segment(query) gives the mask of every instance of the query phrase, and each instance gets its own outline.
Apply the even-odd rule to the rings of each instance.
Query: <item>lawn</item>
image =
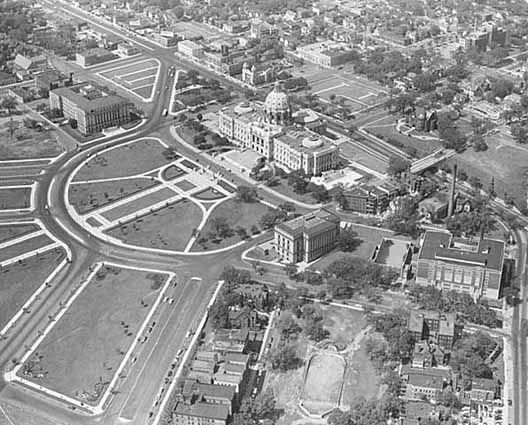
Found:
[[[190,182],[186,180],[180,180],[182,181],[175,182],[174,185],[186,192],[195,188],[196,186]]]
[[[451,164],[456,161],[460,170],[465,171],[468,176],[474,176],[479,178],[485,190],[488,190],[493,177],[495,184],[495,191],[499,197],[504,197],[505,193],[514,197],[516,205],[520,208],[526,208],[526,202],[528,163],[528,148],[507,139],[507,137],[499,135],[493,135],[488,138],[487,142],[488,146],[488,150],[483,152],[476,152],[471,148],[460,154],[456,155],[449,160],[447,164]]]
[[[9,122],[9,118],[0,118],[0,158],[4,160],[9,159],[51,158],[60,154],[63,150],[57,139],[57,132],[53,129],[48,130],[42,129],[30,129],[25,127],[22,120],[29,117],[23,114],[21,115],[13,115],[13,122],[16,129],[12,138],[10,137]]]
[[[0,243],[25,235],[29,233],[34,232],[39,230],[39,226],[36,224],[18,224],[14,225],[10,224],[11,225],[0,225]]]
[[[126,352],[137,337],[137,333],[159,293],[165,275],[155,274],[143,271],[104,266],[91,282],[87,285],[61,318],[53,327],[24,365],[20,373],[25,378],[53,390],[89,403],[96,403],[113,377]]]
[[[340,396],[346,365],[344,360],[341,356],[323,353],[314,355],[309,362],[301,397],[301,403],[310,413],[321,415],[336,406],[339,402]]]
[[[436,135],[423,132],[420,132],[413,130],[409,133],[411,137],[406,134],[400,133],[396,130],[396,121],[401,117],[398,115],[389,115],[383,119],[375,121],[372,125],[367,125],[365,128],[366,131],[390,143],[391,139],[396,141],[395,146],[402,148],[408,148],[415,149],[419,158],[426,156],[439,149],[442,148],[440,140],[421,140],[411,136],[414,135],[424,135],[432,137]]]
[[[170,161],[163,156],[164,146],[156,140],[147,138],[104,152],[89,160],[79,171],[75,176],[74,181],[80,181],[100,179],[106,179],[130,176],[146,173],[169,163]]]
[[[316,204],[317,202],[311,195],[310,193],[300,194],[295,193],[292,187],[287,184],[287,179],[280,179],[280,184],[269,187],[273,190],[289,197],[298,201],[303,202],[309,204]]]
[[[44,234],[37,236],[9,246],[4,248],[0,249],[0,262],[13,258],[28,252],[42,248],[55,242]]]
[[[212,224],[217,218],[222,217],[226,219],[228,225],[233,229],[237,227],[245,228],[249,236],[250,235],[252,226],[259,226],[260,218],[268,211],[268,207],[258,202],[252,203],[246,203],[240,202],[234,199],[228,199],[220,204],[212,210],[211,214],[208,219],[198,238],[205,237],[212,232],[214,233]],[[200,251],[223,248],[234,244],[242,240],[235,233],[234,235],[220,240],[216,243],[212,241],[208,241],[205,245],[197,243],[193,244],[192,251]]]
[[[69,188],[69,200],[79,214],[83,214],[104,206],[118,200],[122,199],[146,189],[155,186],[159,184],[159,182],[145,178],[132,178],[132,179],[92,183],[80,184],[72,184]]]
[[[171,165],[163,170],[162,174],[162,178],[165,180],[171,180],[184,175],[187,174],[187,173],[175,165]]]
[[[150,207],[160,202],[177,195],[173,190],[165,187],[131,201],[104,212],[101,215],[107,219],[113,221],[122,218],[146,208]]]
[[[110,235],[121,240],[126,243],[145,247],[179,251],[183,251],[191,237],[194,229],[198,226],[201,220],[202,214],[197,205],[186,199],[182,199],[181,201],[150,214],[144,216],[121,226],[115,228],[107,232]]]
[[[65,253],[63,249],[57,248],[40,255],[29,258],[19,263],[15,263],[3,268],[0,272],[0,329],[2,329],[13,316],[22,306],[42,283],[46,280],[64,258]]]
[[[0,188],[0,210],[22,209],[26,209],[30,207],[31,191],[31,186],[26,188]]]
[[[225,197],[225,195],[219,192],[211,187],[208,188],[200,192],[193,195],[193,197],[199,200],[205,201],[209,201],[221,199]]]

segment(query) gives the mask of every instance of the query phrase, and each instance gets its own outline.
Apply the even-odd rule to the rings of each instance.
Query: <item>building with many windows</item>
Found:
[[[301,170],[308,175],[318,175],[325,171],[333,169],[337,166],[339,149],[330,139],[313,131],[322,127],[317,119],[314,128],[310,128],[311,122],[306,122],[306,111],[301,111],[300,121],[294,116],[288,95],[278,85],[268,94],[262,108],[248,103],[242,103],[232,108],[224,108],[218,112],[218,126],[220,133],[228,137],[235,144],[243,148],[249,148],[264,156],[269,161],[274,161],[275,165],[287,171],[296,171]]]
[[[324,41],[310,44],[298,47],[296,51],[299,57],[309,62],[325,67],[331,67],[341,65],[357,57],[357,53],[345,43],[332,41]]]
[[[471,295],[475,300],[482,297],[495,300],[499,299],[504,261],[504,242],[496,240],[484,238],[466,239],[454,238],[451,233],[439,231],[426,231],[423,237],[416,264],[416,284],[433,285],[441,289],[454,290]]]
[[[456,313],[442,313],[434,311],[418,310],[411,310],[407,328],[412,335],[415,341],[428,341],[437,344],[442,348],[451,349],[456,337]]]
[[[338,216],[324,209],[320,209],[275,226],[274,240],[278,257],[283,261],[294,264],[300,262],[311,262],[334,249],[340,229],[340,220]]]
[[[106,128],[122,125],[130,121],[130,114],[133,104],[127,99],[118,95],[106,92],[104,88],[96,86],[93,82],[85,82],[68,87],[61,87],[50,92],[50,109],[58,108],[65,118],[76,120],[78,130],[85,135],[96,133]]]

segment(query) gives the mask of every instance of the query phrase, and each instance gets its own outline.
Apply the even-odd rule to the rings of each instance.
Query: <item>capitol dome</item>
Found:
[[[264,109],[266,121],[275,124],[286,125],[290,123],[292,115],[290,101],[288,95],[282,89],[277,82],[274,88],[266,97],[264,104]]]

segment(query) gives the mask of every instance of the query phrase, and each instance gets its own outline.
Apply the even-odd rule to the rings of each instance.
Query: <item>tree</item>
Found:
[[[413,236],[417,236],[418,232],[417,222],[418,216],[418,204],[415,198],[408,196],[406,197],[402,197],[398,203],[394,212],[387,221],[387,224],[390,229],[396,232]]]
[[[247,270],[237,268],[233,266],[227,265],[229,266],[225,266],[220,276],[220,280],[224,280],[227,285],[238,285],[245,284],[250,282],[252,278],[251,273]]]
[[[252,203],[257,201],[258,199],[258,195],[256,191],[256,189],[246,186],[237,186],[236,199],[242,202],[248,203]]]
[[[323,185],[318,185],[314,183],[310,182],[305,189],[309,192],[311,192],[311,196],[319,203],[327,201],[329,197],[328,191],[326,189]]]
[[[387,169],[387,173],[392,176],[399,176],[410,169],[410,161],[407,160],[398,156],[391,156],[389,159],[389,164]]]
[[[510,131],[512,136],[517,143],[523,144],[527,144],[528,142],[528,129],[526,126],[519,124],[515,124],[510,127]]]
[[[227,219],[221,215],[217,217],[213,217],[210,222],[211,226],[213,230],[214,234],[220,238],[225,238],[229,237],[233,234],[233,230],[231,228]]]
[[[277,328],[281,335],[281,337],[287,340],[295,339],[297,335],[301,332],[301,328],[292,314],[291,312],[285,311],[280,316],[277,324]]]
[[[3,108],[8,110],[9,118],[9,123],[10,139],[12,139],[14,134],[15,128],[14,123],[12,119],[12,114],[17,108],[18,103],[16,99],[15,98],[11,96],[6,96],[8,97],[3,98],[1,105]]]
[[[301,365],[301,359],[297,355],[296,348],[291,345],[285,345],[284,347],[280,348],[273,353],[271,357],[272,368],[280,370],[281,372],[285,372],[289,370],[296,369]]]
[[[284,210],[280,209],[273,209],[275,210],[270,210],[261,217],[260,222],[261,227],[265,229],[271,229],[277,224],[283,221],[287,218],[287,214]]]
[[[357,233],[351,229],[342,229],[339,234],[337,240],[337,248],[344,252],[350,252],[355,250],[362,242]]]
[[[78,125],[77,122],[77,120],[73,118],[70,118],[68,121],[69,124],[72,129],[76,129]]]

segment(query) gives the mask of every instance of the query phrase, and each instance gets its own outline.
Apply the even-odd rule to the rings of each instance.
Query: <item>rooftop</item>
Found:
[[[477,266],[498,271],[502,271],[504,252],[504,242],[492,239],[480,238],[477,242],[472,244],[470,241],[462,247],[461,243],[455,246],[451,233],[435,231],[426,231],[419,255],[419,259],[432,260],[440,260],[452,263],[459,263],[468,266]]]
[[[313,132],[307,129],[294,127],[287,127],[282,134],[275,138],[276,140],[286,144],[291,147],[293,147],[298,151],[306,153],[321,152],[333,149],[337,149],[337,147],[326,137]]]
[[[68,87],[60,87],[50,92],[67,99],[76,104],[77,107],[87,112],[91,112],[96,109],[106,108],[131,102],[129,100],[121,96],[114,94],[110,94],[100,90],[100,97],[88,97],[82,94],[81,90],[96,87],[92,82],[84,82],[83,83]]]
[[[276,226],[276,229],[289,234],[295,237],[304,234],[311,235],[334,227],[339,226],[340,220],[338,216],[324,209],[320,209],[280,224]]]
[[[174,414],[189,416],[213,419],[218,420],[227,420],[229,414],[229,410],[227,406],[219,404],[213,404],[205,403],[201,402],[190,405],[185,404],[180,402],[176,406],[174,410]]]

